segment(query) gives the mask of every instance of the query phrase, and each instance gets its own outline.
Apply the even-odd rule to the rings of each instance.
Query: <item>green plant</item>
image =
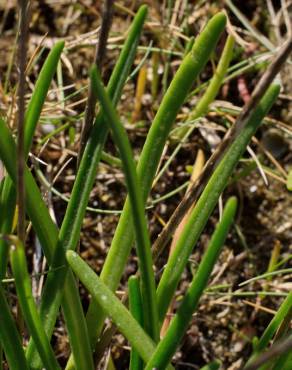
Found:
[[[18,329],[13,319],[4,286],[0,285],[0,340],[7,361],[11,369],[56,369],[60,368],[50,344],[60,307],[63,311],[72,353],[66,369],[94,369],[94,351],[106,317],[110,318],[132,346],[130,369],[135,370],[146,368],[172,369],[171,360],[188,326],[208,283],[213,268],[218,259],[236,212],[237,201],[233,196],[226,203],[221,220],[218,224],[190,285],[164,337],[160,339],[160,328],[189,258],[234,170],[256,130],[274,103],[279,93],[279,85],[270,85],[251,110],[244,125],[225,149],[222,158],[214,170],[202,192],[179,239],[175,250],[166,265],[157,288],[151,246],[145,210],[147,200],[167,140],[176,117],[201,71],[207,63],[225,27],[226,17],[224,13],[219,13],[214,16],[194,42],[188,43],[186,54],[163,98],[151,126],[137,165],[134,159],[128,137],[115,108],[118,103],[132,66],[147,13],[147,6],[142,6],[136,14],[124,45],[106,88],[102,84],[99,74],[95,66],[90,71],[91,90],[98,100],[100,107],[80,161],[71,195],[60,229],[52,220],[35,178],[26,164],[24,168],[25,208],[27,215],[40,242],[49,266],[39,308],[34,301],[24,242],[13,234],[13,218],[17,210],[15,189],[18,178],[18,147],[7,124],[7,117],[0,118],[0,157],[4,164],[7,172],[1,187],[0,246],[0,279],[4,280],[10,250],[10,261],[17,295],[25,324],[30,334],[29,344],[23,349]],[[100,159],[109,132],[111,132],[120,157],[118,164],[122,166],[125,176],[128,194],[110,249],[99,278],[94,272],[75,252],[80,238],[81,228]],[[34,132],[65,43],[59,42],[52,49],[40,73],[24,117],[24,156],[26,161],[32,144]],[[196,118],[205,114],[222,84],[231,59],[234,40],[229,36],[215,75],[193,114]],[[136,244],[139,269],[138,276],[129,278],[129,309],[114,295],[123,274],[134,240]],[[277,328],[281,325],[291,309],[291,296],[289,294],[258,343],[251,361],[267,347]],[[76,280],[73,272],[93,296],[86,317],[83,310]],[[210,369],[220,367],[216,360],[205,367]]]
[[[135,276],[131,276],[128,281],[129,304],[129,309],[131,314],[136,321],[143,327],[143,308],[139,284],[139,279]],[[143,361],[136,350],[132,348],[130,360],[129,369],[134,370],[143,369]]]
[[[9,241],[11,245],[10,257],[12,270],[15,281],[16,288],[20,306],[26,323],[42,360],[42,362],[46,369],[60,369],[43,327],[32,293],[31,283],[27,265],[24,247],[22,243],[15,237],[10,236]]]
[[[152,124],[138,162],[137,169],[138,177],[143,178],[142,185],[142,195],[145,202],[149,193],[154,176],[166,141],[170,130],[175,118],[189,91],[195,79],[206,64],[220,34],[224,28],[226,20],[224,14],[217,14],[209,23],[205,30],[203,31],[194,44],[192,50],[185,58],[173,79],[161,103],[158,111]],[[112,243],[101,273],[101,278],[112,290],[116,289],[122,274],[134,240],[134,235],[133,230],[127,226],[131,220],[130,205],[128,201],[126,202],[116,230]],[[89,326],[93,332],[93,337],[99,334],[103,324],[101,316],[97,317],[98,308],[93,300],[89,308],[88,315]]]

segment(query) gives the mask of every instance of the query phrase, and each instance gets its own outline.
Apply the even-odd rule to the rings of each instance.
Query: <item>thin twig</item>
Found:
[[[19,0],[20,16],[20,25],[19,29],[20,31],[18,45],[19,82],[18,93],[18,119],[17,128],[18,132],[17,141],[17,194],[18,216],[18,222],[17,231],[19,239],[24,243],[25,239],[25,204],[24,177],[25,158],[24,151],[24,130],[25,98],[25,74],[27,55],[28,27],[28,4],[27,0]]]
[[[240,134],[254,112],[259,102],[269,86],[279,72],[282,66],[288,57],[292,50],[292,39],[289,39],[277,55],[261,78],[253,92],[250,100],[244,107],[241,113],[238,117],[235,123],[229,130],[219,146],[207,162],[201,175],[193,185],[180,203],[157,239],[153,246],[153,251],[154,261],[158,257],[171,237],[174,231],[186,213],[192,205],[199,197],[215,169],[225,154],[230,145]]]
[[[94,62],[97,66],[100,72],[105,58],[106,53],[106,49],[109,32],[112,21],[114,0],[105,0],[102,15],[102,20],[97,47],[96,48],[96,53]],[[91,81],[89,87],[88,97],[85,112],[85,116],[81,134],[80,145],[78,156],[78,167],[80,162],[93,122],[95,113],[95,106],[97,100],[92,88]]]

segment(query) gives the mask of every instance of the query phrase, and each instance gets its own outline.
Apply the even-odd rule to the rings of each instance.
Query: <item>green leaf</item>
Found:
[[[246,366],[253,362],[256,357],[263,351],[265,350],[271,340],[278,329],[280,325],[286,316],[292,308],[292,291],[290,291],[288,295],[283,302],[279,308],[271,321],[264,331],[264,332],[260,338],[256,343],[252,356],[251,356],[246,365]]]
[[[25,128],[24,139],[25,155],[27,156],[31,146],[34,133],[50,86],[51,82],[56,71],[59,60],[64,47],[64,40],[56,43],[49,53],[37,79],[32,96],[29,102],[27,109],[25,113]]]
[[[165,368],[170,361],[176,350],[182,338],[185,333],[192,316],[198,305],[201,296],[208,283],[208,280],[222,248],[235,215],[237,206],[237,201],[235,197],[231,197],[227,202],[223,212],[222,219],[217,226],[205,253],[202,258],[197,271],[178,309],[176,314],[172,320],[166,334],[156,347],[155,351],[145,368],[145,369],[149,370],[154,368],[161,369]]]
[[[52,255],[58,239],[58,229],[50,217],[49,212],[43,200],[38,187],[32,175],[26,165],[24,175],[26,194],[26,209],[31,221],[40,241],[49,264],[52,263]],[[78,317],[78,323],[75,319],[72,323],[69,323],[71,330],[69,334],[69,338],[73,338],[75,344],[77,340],[77,345],[72,349],[75,353],[76,361],[81,364],[79,368],[84,368],[85,365],[89,370],[93,365],[85,321],[77,287],[75,281],[68,278],[65,280],[67,285],[62,293],[64,297],[63,304],[69,318],[71,317],[71,310],[75,311],[74,317]],[[0,155],[10,176],[14,183],[16,182],[16,172],[15,168],[16,158],[16,146],[11,134],[4,121],[0,119]],[[43,325],[48,337],[51,337],[55,321],[51,317],[47,317],[47,307],[41,307],[40,314]],[[28,347],[27,356],[31,368],[38,367],[39,358],[33,343]],[[67,294],[69,303],[74,290],[75,294],[75,303],[78,299],[80,303],[71,307],[67,302]],[[61,297],[61,293],[59,296],[59,302],[51,301],[54,312],[58,313]],[[78,340],[81,332],[82,341]],[[75,328],[75,334],[72,333],[72,328]],[[52,274],[49,274],[50,279]]]
[[[154,341],[159,341],[158,318],[156,295],[156,289],[151,252],[150,241],[148,232],[142,195],[140,190],[141,186],[136,173],[136,168],[130,144],[125,130],[120,121],[102,84],[98,73],[96,67],[92,67],[91,76],[92,86],[99,100],[108,125],[111,129],[114,140],[118,148],[122,162],[129,194],[130,202],[133,218],[133,222],[136,235],[137,245],[137,251],[139,263],[139,268],[141,275],[141,291],[143,303],[145,320],[145,325],[146,331]]]
[[[39,119],[44,102],[50,85],[58,64],[59,59],[65,43],[61,41],[54,46],[47,57],[38,77],[33,93],[28,105],[25,115],[25,121],[24,144],[26,157],[28,156],[35,128]],[[4,180],[4,189],[1,195],[1,202],[2,206],[0,220],[1,233],[6,234],[11,232],[16,202],[16,193],[12,181],[8,175]],[[0,278],[4,278],[6,269],[8,253],[8,247],[5,241],[1,238],[0,243]]]
[[[212,212],[218,201],[220,195],[228,183],[229,178],[256,130],[278,96],[279,90],[279,85],[272,85],[268,90],[239,136],[230,146],[222,160],[216,168],[191,213],[189,219],[182,232],[175,249],[170,258],[163,273],[158,286],[157,293],[160,321],[163,320],[170,302],[175,291],[181,275],[188,261],[189,257],[201,234]]]
[[[11,265],[15,282],[16,289],[19,302],[24,319],[35,343],[43,363],[43,366],[48,370],[52,370],[61,369],[55,357],[49,341],[44,330],[32,293],[30,276],[27,267],[25,252],[23,245],[19,239],[11,235],[8,240],[11,245],[10,254]]]
[[[107,127],[104,123],[103,115],[99,114],[94,125],[82,158],[73,188],[71,198],[67,208],[60,232],[58,246],[51,266],[52,270],[48,277],[45,285],[40,308],[41,316],[47,329],[45,330],[51,335],[58,313],[62,294],[63,284],[71,284],[71,289],[65,289],[66,299],[62,304],[66,313],[65,317],[75,318],[81,315],[70,315],[70,310],[78,307],[71,307],[66,303],[78,298],[72,296],[71,291],[76,289],[71,279],[66,278],[67,268],[62,268],[65,264],[65,251],[76,247],[80,235],[80,231],[89,197],[95,179],[97,167],[108,131]],[[140,9],[135,20],[134,29],[130,32],[119,59],[115,67],[109,82],[108,90],[114,104],[117,104],[123,86],[127,77],[135,55],[140,34],[147,11],[145,6]],[[29,344],[29,356],[31,359],[35,358],[35,349],[32,343]],[[72,340],[76,340],[80,335],[71,335]],[[76,331],[78,331],[78,320],[71,323],[76,325]],[[89,334],[90,336],[92,327],[88,325]],[[73,362],[71,358],[69,366],[73,366]]]
[[[219,91],[221,86],[223,82],[233,55],[234,39],[232,36],[228,36],[226,43],[219,62],[215,72],[206,91],[203,96],[199,100],[194,109],[188,118],[188,120],[194,120],[206,114],[208,110],[209,106],[214,100]],[[184,137],[189,129],[190,128],[184,126],[176,131],[175,135],[180,141]]]
[[[219,370],[221,365],[221,362],[217,360],[214,361],[209,363],[201,368],[199,369],[202,370]]]
[[[22,346],[21,340],[9,307],[5,297],[5,293],[3,289],[2,284],[0,284],[0,338],[10,370],[29,370],[24,353]]]
[[[137,321],[132,316],[126,308],[118,299],[114,294],[101,280],[87,264],[80,258],[76,252],[72,251],[67,251],[66,255],[68,263],[74,272],[95,300],[98,301],[102,308],[113,321],[119,330],[129,341],[146,363],[149,359],[152,352],[153,353],[155,346],[152,340],[144,331]],[[168,368],[173,369],[170,365]]]
[[[139,283],[139,278],[135,276],[131,276],[128,281],[129,306],[130,312],[134,319],[143,327],[143,308],[140,290]],[[143,361],[142,359],[134,348],[131,349],[129,370],[143,370]]]
[[[162,153],[164,146],[173,123],[191,88],[197,77],[207,62],[219,38],[225,27],[226,17],[223,13],[219,13],[212,18],[197,39],[191,51],[184,59],[181,65],[175,75],[161,103],[157,113],[153,121],[141,154],[137,169],[137,173],[141,183],[143,199],[146,202]],[[132,222],[130,204],[127,199],[115,233],[113,241],[101,273],[101,279],[114,291],[117,287],[125,267],[134,239],[134,235],[133,228],[129,226]],[[88,319],[88,325],[93,335],[94,340],[96,341],[103,324],[104,318],[100,311],[96,302],[92,301],[87,315]]]
[[[287,181],[286,186],[289,191],[292,191],[292,169],[291,169],[288,174],[287,179]]]

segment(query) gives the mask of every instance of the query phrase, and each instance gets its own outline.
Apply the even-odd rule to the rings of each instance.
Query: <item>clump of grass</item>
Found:
[[[0,157],[8,171],[1,188],[0,247],[0,278],[5,278],[10,247],[10,259],[17,295],[25,324],[30,334],[30,341],[24,349],[7,300],[7,293],[1,283],[0,290],[0,339],[6,359],[11,369],[60,369],[50,343],[60,307],[63,311],[72,354],[65,369],[94,369],[94,351],[106,317],[110,318],[132,346],[130,369],[172,369],[171,361],[199,303],[234,219],[237,206],[236,198],[230,197],[226,203],[221,220],[218,224],[187,291],[163,338],[159,337],[160,329],[187,262],[236,166],[255,132],[279,95],[279,86],[271,83],[274,69],[255,94],[252,102],[245,111],[225,145],[209,175],[171,256],[156,287],[153,264],[157,255],[152,253],[145,210],[147,199],[167,140],[170,134],[172,126],[196,79],[210,58],[226,25],[225,13],[217,13],[208,23],[196,40],[188,45],[188,50],[162,100],[153,121],[137,165],[134,160],[129,140],[115,108],[119,101],[125,83],[129,75],[147,13],[147,7],[142,5],[135,17],[106,89],[103,85],[96,66],[89,71],[92,92],[100,105],[100,110],[96,117],[81,158],[71,196],[60,229],[55,224],[43,199],[35,178],[27,166],[24,167],[25,211],[40,242],[49,267],[39,307],[37,309],[32,293],[24,244],[21,239],[13,235],[13,217],[16,209],[17,155],[16,144],[4,117],[0,119]],[[117,146],[126,181],[128,196],[100,276],[96,274],[76,252],[82,224],[104,145],[110,131]],[[55,45],[42,68],[31,99],[24,116],[24,157],[27,158],[48,90],[57,67],[65,43],[61,42]],[[198,104],[194,113],[195,117],[205,114],[223,82],[232,54],[233,39],[229,37],[217,70],[206,93]],[[254,353],[247,366],[266,349],[270,341],[291,310],[291,297],[289,294],[255,346]],[[134,240],[139,264],[139,273],[129,279],[129,310],[114,294],[125,268]],[[86,315],[83,310],[74,273],[93,297]],[[278,69],[287,56],[287,52],[274,62]],[[216,361],[209,364],[207,368],[217,368],[221,365]],[[290,359],[281,357],[276,367]]]

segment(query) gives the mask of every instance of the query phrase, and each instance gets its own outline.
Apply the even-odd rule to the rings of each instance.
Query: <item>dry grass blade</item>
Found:
[[[25,74],[27,55],[28,29],[28,4],[27,0],[19,0],[20,15],[19,38],[18,53],[19,75],[18,100],[18,122],[17,127],[18,131],[17,150],[17,193],[18,215],[18,225],[17,230],[19,239],[23,242],[25,238],[25,209],[24,202],[25,204],[24,193],[24,169],[25,165],[24,146],[24,126],[25,104]]]

